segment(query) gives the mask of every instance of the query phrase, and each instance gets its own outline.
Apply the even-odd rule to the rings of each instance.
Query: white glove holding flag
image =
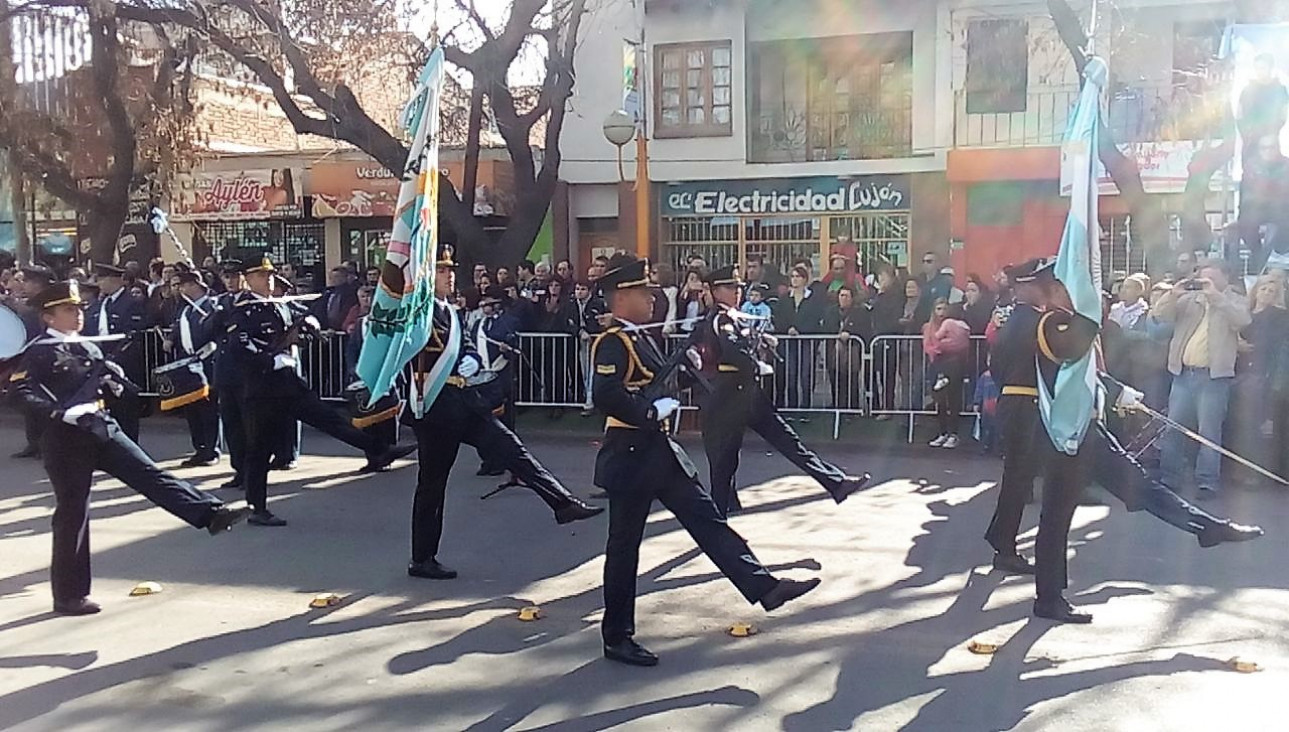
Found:
[[[158,207],[152,207],[149,220],[154,233],[161,234],[168,229],[168,217],[166,213]]]
[[[1144,393],[1129,386],[1123,385],[1122,390],[1116,401],[1116,408],[1123,410],[1134,410],[1142,406],[1143,403]]]
[[[298,361],[292,356],[287,354],[278,354],[274,356],[273,366],[273,370],[277,370],[288,369],[295,370]]]
[[[691,347],[686,350],[686,355],[695,370],[702,371],[703,367],[703,361],[698,349]]]
[[[95,402],[87,402],[72,406],[63,411],[61,421],[73,426],[77,426],[78,420],[83,416],[93,414],[99,411],[99,405]]]
[[[668,397],[656,399],[653,403],[653,407],[656,414],[656,419],[660,422],[666,419],[678,410],[680,406],[680,402],[674,398]]]
[[[457,367],[457,374],[463,378],[468,379],[478,374],[481,368],[479,361],[474,358],[468,357],[461,360]]]

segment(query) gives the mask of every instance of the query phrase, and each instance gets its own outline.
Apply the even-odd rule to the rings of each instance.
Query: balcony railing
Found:
[[[1122,143],[1204,139],[1212,129],[1214,119],[1220,120],[1223,101],[1212,94],[1197,93],[1185,86],[1122,86],[1107,94],[1104,107],[1107,123],[1116,141]],[[1078,96],[1078,87],[1049,87],[1028,92],[1024,112],[967,113],[967,93],[960,91],[955,96],[955,145],[959,147],[1027,147],[1060,145],[1072,110]]]

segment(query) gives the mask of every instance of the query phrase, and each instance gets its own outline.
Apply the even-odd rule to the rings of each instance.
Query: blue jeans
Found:
[[[1171,418],[1192,429],[1215,444],[1222,445],[1224,427],[1232,378],[1210,378],[1208,369],[1187,368],[1173,378],[1169,398],[1168,413]],[[1177,430],[1172,430],[1164,438],[1161,453],[1162,482],[1176,489],[1182,485],[1187,471],[1187,458],[1190,439]],[[1195,481],[1201,489],[1217,490],[1220,486],[1221,455],[1213,449],[1201,446],[1195,464]]]

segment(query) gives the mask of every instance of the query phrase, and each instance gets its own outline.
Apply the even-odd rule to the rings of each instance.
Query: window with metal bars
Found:
[[[306,269],[321,269],[324,263],[325,227],[324,222],[252,221],[222,222],[197,222],[196,229],[199,250],[210,254],[219,260],[234,259],[247,261],[267,255],[277,263],[294,262]]]

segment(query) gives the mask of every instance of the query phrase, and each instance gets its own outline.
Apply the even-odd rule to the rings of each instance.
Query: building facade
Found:
[[[810,259],[818,275],[832,248],[854,248],[866,270],[883,261],[905,268],[929,251],[947,258],[959,276],[994,273],[1004,264],[1055,251],[1069,205],[1060,180],[1060,142],[1079,87],[1077,72],[1042,3],[1005,0],[925,0],[785,3],[774,0],[610,0],[585,23],[587,35],[578,55],[578,81],[562,144],[570,249],[581,269],[595,256],[618,248],[634,250],[636,215],[649,217],[652,256],[677,266],[694,252],[710,263],[731,263],[759,253],[783,270],[799,259]],[[1114,78],[1106,102],[1107,119],[1120,146],[1140,163],[1147,192],[1176,207],[1192,154],[1211,138],[1218,85],[1211,72],[1224,26],[1233,19],[1233,3],[1196,0],[1127,0],[1105,8],[1097,52],[1108,57]],[[607,113],[624,105],[624,38],[642,42],[635,54],[649,139],[650,210],[637,213],[631,185],[621,183],[616,150],[600,132]],[[1142,254],[1129,237],[1128,210],[1107,178],[1102,187],[1107,269],[1140,269]],[[1222,222],[1224,180],[1218,174],[1208,204],[1215,228]],[[633,177],[635,145],[623,147],[626,177]]]

